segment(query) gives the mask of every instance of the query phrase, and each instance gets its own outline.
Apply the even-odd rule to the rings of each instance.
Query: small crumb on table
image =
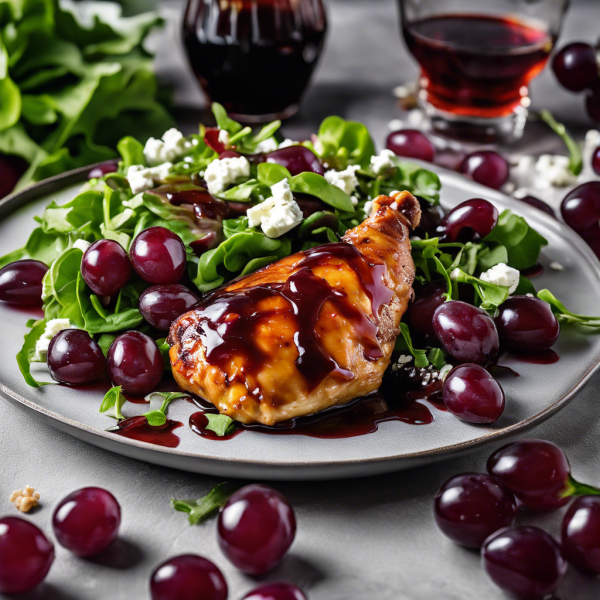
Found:
[[[13,491],[10,497],[10,500],[20,512],[26,513],[39,504],[40,493],[35,491],[36,490],[32,487],[28,485],[24,488]]]

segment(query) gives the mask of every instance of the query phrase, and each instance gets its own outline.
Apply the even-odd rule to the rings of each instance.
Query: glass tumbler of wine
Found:
[[[433,130],[454,137],[481,142],[511,142],[521,137],[527,116],[527,108],[530,103],[528,85],[543,70],[559,34],[569,0],[399,0],[402,34],[410,51],[419,64],[421,71],[419,91],[419,102],[428,116]]]
[[[322,51],[327,25],[326,14],[321,0],[188,0],[183,19],[183,41],[192,68],[209,100],[221,103],[234,118],[245,123],[258,123],[291,116],[297,111],[300,99],[308,84]]]

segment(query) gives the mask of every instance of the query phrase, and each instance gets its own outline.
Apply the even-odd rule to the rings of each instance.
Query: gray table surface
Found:
[[[432,498],[441,483],[458,472],[483,469],[491,448],[442,464],[389,476],[358,480],[274,485],[293,503],[298,521],[298,534],[290,553],[276,570],[260,580],[290,580],[306,590],[312,600],[494,600],[504,598],[480,569],[478,554],[455,546],[440,534],[432,520]],[[216,541],[214,521],[191,528],[183,515],[169,509],[170,497],[200,497],[218,481],[129,460],[87,445],[37,421],[33,415],[0,401],[0,514],[17,514],[8,500],[11,490],[31,484],[42,493],[42,504],[29,518],[49,533],[52,508],[65,494],[89,484],[109,488],[122,504],[123,520],[120,540],[106,555],[93,560],[79,560],[57,545],[57,558],[45,583],[22,598],[40,600],[141,600],[148,597],[148,579],[153,567],[170,556],[190,552],[206,555],[224,570],[233,600],[240,598],[257,583],[235,570],[220,553]],[[290,135],[308,132],[327,114],[336,113],[365,121],[381,142],[389,119],[400,116],[390,89],[417,73],[399,40],[393,0],[336,0],[329,3],[331,24],[327,53],[300,114],[285,127]],[[577,479],[600,485],[600,408],[600,374],[560,413],[531,434],[555,442],[567,452]],[[159,45],[158,69],[176,83],[178,104],[188,108],[181,118],[189,125],[202,100],[194,82],[182,66],[183,55],[169,37],[177,35],[175,22]],[[558,117],[583,130],[582,99],[559,90],[547,72],[534,84],[533,99],[541,99]],[[575,2],[562,39],[595,39],[600,11],[594,0]],[[600,583],[570,570],[557,596],[562,600],[592,600],[600,597]],[[545,515],[520,515],[519,521],[539,525],[556,535],[562,512]],[[555,148],[555,140],[532,126],[521,148]],[[163,7],[167,15],[175,18],[180,8],[176,1]],[[539,367],[552,377],[552,367]]]

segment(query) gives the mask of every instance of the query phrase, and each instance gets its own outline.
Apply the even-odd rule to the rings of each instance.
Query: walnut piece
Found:
[[[27,485],[24,489],[20,489],[13,491],[10,497],[10,502],[12,502],[18,510],[24,513],[28,512],[39,504],[40,493],[35,491],[33,487]]]

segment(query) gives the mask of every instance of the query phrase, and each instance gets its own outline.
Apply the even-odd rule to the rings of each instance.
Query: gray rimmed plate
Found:
[[[128,439],[103,431],[114,421],[98,412],[103,392],[54,386],[32,389],[24,381],[14,360],[26,331],[27,312],[0,304],[3,342],[0,346],[0,392],[17,406],[31,411],[50,424],[80,439],[113,452],[153,463],[189,471],[228,477],[292,480],[337,478],[372,475],[417,466],[449,457],[530,427],[546,419],[566,405],[586,382],[600,363],[600,337],[565,328],[555,348],[560,356],[559,362],[551,365],[526,364],[506,358],[501,363],[518,371],[521,377],[500,376],[507,398],[506,412],[494,426],[474,426],[461,422],[448,413],[432,409],[435,419],[431,425],[411,425],[396,421],[380,424],[376,433],[345,439],[319,439],[302,436],[272,436],[250,431],[226,441],[210,441],[196,435],[186,426],[193,408],[188,402],[174,402],[169,409],[169,417],[186,424],[175,431],[182,441],[176,449],[170,449]],[[534,280],[536,288],[548,287],[574,311],[589,314],[600,314],[600,264],[586,244],[568,228],[542,212],[475,183],[455,173],[432,167],[439,173],[443,183],[442,202],[450,207],[472,197],[484,197],[494,202],[500,210],[509,207],[525,217],[550,241],[542,256],[545,273]],[[35,225],[33,219],[52,199],[60,204],[72,198],[86,178],[89,167],[55,177],[0,201],[0,256],[22,246]],[[143,407],[127,404],[127,415],[143,413]],[[551,270],[547,265],[556,261],[564,267],[562,271]]]

